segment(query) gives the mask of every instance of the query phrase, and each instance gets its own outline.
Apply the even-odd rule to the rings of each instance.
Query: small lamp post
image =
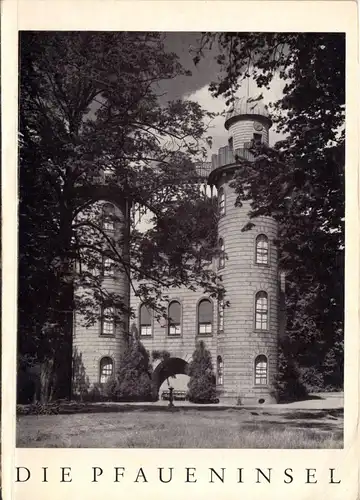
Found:
[[[173,390],[174,390],[172,386],[169,386],[169,402],[168,407],[170,408],[174,407],[173,400]]]

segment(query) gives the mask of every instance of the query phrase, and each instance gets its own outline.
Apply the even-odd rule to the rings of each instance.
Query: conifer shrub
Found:
[[[130,341],[122,359],[120,368],[114,379],[109,382],[104,389],[109,397],[118,401],[153,401],[154,397],[154,390],[151,376],[152,372],[148,353],[138,338],[132,338]]]
[[[197,344],[190,363],[188,367],[188,374],[190,378],[188,385],[188,401],[195,403],[211,403],[218,402],[216,394],[216,381],[210,352],[206,349],[204,341],[197,342]]]

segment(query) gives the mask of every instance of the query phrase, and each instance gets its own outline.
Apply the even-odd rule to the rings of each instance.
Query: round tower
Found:
[[[212,169],[207,183],[217,188],[219,205],[218,237],[221,254],[218,260],[218,275],[222,277],[229,306],[224,308],[219,303],[219,319],[217,345],[217,364],[221,366],[222,371],[218,388],[221,399],[243,404],[275,403],[274,380],[277,370],[278,328],[278,276],[277,253],[274,243],[277,233],[277,223],[270,217],[260,217],[252,221],[256,225],[251,230],[241,231],[249,219],[250,202],[244,202],[242,207],[234,207],[237,196],[230,184],[241,159],[254,160],[250,150],[253,142],[269,143],[269,129],[272,123],[266,108],[261,102],[250,102],[246,99],[237,99],[226,117],[225,126],[229,133],[228,145],[220,149],[218,155],[212,155]]]
[[[94,387],[101,391],[105,384],[117,371],[128,340],[128,317],[126,313],[118,310],[108,299],[103,305],[99,305],[99,320],[89,326],[84,325],[84,316],[78,312],[74,318],[73,349],[73,393],[84,395],[92,391]],[[94,218],[94,223],[101,226],[101,231],[107,236],[102,240],[111,242],[116,248],[118,259],[113,258],[112,253],[105,254],[94,270],[89,269],[99,281],[105,297],[114,294],[121,298],[125,306],[129,306],[130,288],[128,273],[119,262],[119,258],[125,261],[129,258],[128,254],[129,224],[129,203],[123,199],[113,198],[107,186],[98,185],[97,190],[98,201],[93,204],[93,214],[86,213],[87,218]],[[87,294],[89,290],[77,287],[75,294]],[[100,260],[96,253],[93,258]],[[110,248],[110,244],[104,244]]]

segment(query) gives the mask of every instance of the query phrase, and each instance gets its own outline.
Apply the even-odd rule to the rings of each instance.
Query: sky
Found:
[[[216,49],[210,53],[195,66],[191,52],[191,48],[196,46],[201,34],[192,32],[167,32],[165,38],[166,51],[177,53],[180,62],[184,68],[192,72],[192,76],[181,76],[171,80],[163,81],[159,90],[160,96],[159,100],[165,104],[167,101],[179,99],[188,99],[198,102],[205,110],[222,114],[226,109],[225,100],[221,98],[213,98],[208,89],[211,81],[217,81],[219,73],[219,67],[215,59]],[[264,97],[264,103],[268,104],[281,98],[284,84],[279,78],[274,78],[271,84],[270,90],[258,89],[254,81],[250,80],[244,89],[237,94],[239,97],[245,96],[249,90],[250,97],[255,97],[262,93]],[[209,162],[212,154],[217,154],[219,148],[228,144],[228,132],[224,126],[225,117],[219,116],[212,121],[208,135],[212,136],[212,146],[207,153]],[[137,228],[139,230],[149,229],[149,214],[142,216]],[[272,146],[277,140],[281,140],[283,136],[270,129],[269,141]]]
[[[213,98],[208,90],[209,84],[213,81],[217,81],[219,72],[219,67],[214,58],[216,54],[216,48],[210,52],[195,66],[192,59],[191,48],[196,47],[201,34],[192,32],[191,33],[181,32],[168,32],[165,39],[166,49],[177,54],[181,64],[193,73],[191,77],[184,76],[163,82],[160,90],[166,94],[162,97],[163,101],[168,100],[187,98],[197,102],[208,111],[215,112],[223,112],[226,108],[223,98]],[[262,89],[258,89],[254,81],[250,79],[249,84],[238,92],[239,97],[246,95],[249,87],[249,93],[250,97],[255,97],[262,93],[264,97],[264,103],[268,104],[277,100],[282,97],[282,90],[285,83],[278,78],[274,78],[270,90]],[[212,147],[209,151],[209,160],[212,153],[217,153],[218,149],[227,144],[227,132],[224,126],[224,117],[217,117],[212,121],[209,133],[213,139]],[[270,131],[270,146],[283,137],[272,129]]]

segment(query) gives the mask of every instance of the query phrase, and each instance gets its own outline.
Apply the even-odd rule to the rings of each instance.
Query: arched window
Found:
[[[254,133],[253,136],[252,143],[252,147],[257,147],[261,146],[262,140],[262,134],[256,133]]]
[[[143,336],[151,336],[152,334],[152,324],[151,317],[150,313],[148,309],[145,305],[141,305],[140,310],[140,335]]]
[[[168,313],[168,335],[171,336],[176,336],[181,335],[181,306],[179,302],[177,301],[173,301],[169,304]]]
[[[225,193],[223,188],[220,188],[218,194],[218,204],[219,216],[221,216],[225,215],[225,207],[226,209],[225,200]]]
[[[111,232],[115,230],[115,223],[114,219],[115,213],[115,206],[109,203],[105,203],[102,208],[102,222],[103,230]]]
[[[267,374],[268,368],[267,357],[264,355],[260,355],[256,357],[255,362],[255,385],[267,385]]]
[[[221,356],[218,356],[217,359],[217,384],[219,385],[223,385],[223,361]]]
[[[199,302],[198,307],[198,335],[212,335],[213,310],[212,303],[209,299],[204,299]]]
[[[268,297],[267,292],[261,291],[256,294],[255,303],[255,328],[258,330],[268,330]]]
[[[105,182],[111,181],[114,175],[114,172],[112,168],[108,166],[105,166],[102,171],[102,174],[103,182],[107,183]]]
[[[218,242],[219,250],[220,250],[219,261],[218,265],[219,269],[221,269],[225,267],[225,246],[224,241],[221,237]]]
[[[267,265],[269,261],[269,250],[268,237],[263,234],[261,234],[257,236],[256,241],[256,253],[255,260],[256,264],[260,264]]]
[[[114,307],[108,307],[103,309],[102,313],[101,332],[102,335],[114,335],[115,333],[115,320]]]
[[[100,383],[104,384],[105,383],[113,376],[113,368],[114,368],[113,364],[113,360],[109,357],[103,357],[100,361]]]
[[[224,330],[224,301],[222,300],[221,299],[218,303],[218,330],[221,332],[225,331]]]
[[[104,277],[110,277],[114,275],[114,267],[115,263],[114,260],[108,257],[105,257],[103,260],[103,273]]]

